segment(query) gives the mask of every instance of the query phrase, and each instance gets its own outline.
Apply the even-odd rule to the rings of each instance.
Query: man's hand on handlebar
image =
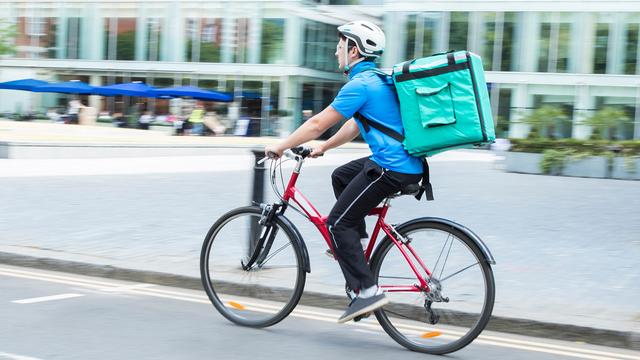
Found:
[[[268,145],[266,146],[265,147],[265,156],[272,159],[277,159],[281,157],[286,149],[282,149],[279,145]]]
[[[321,148],[323,147],[315,147],[317,148],[313,148],[311,153],[310,153],[309,157],[313,158],[317,158],[318,157],[323,156],[325,151]]]

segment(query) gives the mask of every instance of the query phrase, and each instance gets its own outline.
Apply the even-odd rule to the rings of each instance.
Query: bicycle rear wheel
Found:
[[[236,324],[253,327],[264,327],[276,324],[287,316],[297,304],[302,294],[306,277],[304,269],[302,252],[293,232],[284,222],[277,217],[267,226],[259,224],[262,214],[261,209],[257,207],[243,207],[231,211],[221,217],[210,229],[203,243],[200,267],[203,286],[212,303],[221,314]],[[268,252],[264,253],[262,259],[255,262],[250,267],[246,266],[260,238],[266,234],[273,234],[273,241]]]
[[[433,221],[423,221],[400,228],[399,233],[409,241],[408,245],[402,245],[421,275],[429,279],[431,291],[427,292],[420,288],[418,279],[397,246],[387,237],[382,241],[371,262],[372,271],[377,282],[386,292],[391,302],[375,313],[380,324],[393,339],[410,350],[433,354],[444,354],[459,350],[474,340],[487,325],[493,308],[495,293],[494,277],[490,266],[486,261],[481,251],[471,238],[454,227]],[[433,275],[428,277],[420,264],[411,254],[410,247]]]

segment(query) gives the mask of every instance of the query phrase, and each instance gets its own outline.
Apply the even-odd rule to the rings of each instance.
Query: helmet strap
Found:
[[[345,43],[344,52],[344,64],[345,62],[344,71],[344,75],[348,74],[352,67],[354,65],[364,60],[364,56],[356,60],[351,63],[349,63],[349,47],[348,45],[350,40],[351,39],[347,38]]]

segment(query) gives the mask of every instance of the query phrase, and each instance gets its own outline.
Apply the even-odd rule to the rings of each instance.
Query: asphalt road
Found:
[[[302,307],[280,324],[267,329],[252,329],[235,326],[217,314],[202,291],[198,291],[119,281],[1,265],[0,270],[0,319],[0,359],[18,360],[59,359],[229,359],[325,359],[329,358],[372,359],[394,358],[411,359],[442,358],[407,351],[391,340],[374,321],[340,325],[335,322],[340,312],[308,307]],[[480,338],[464,349],[447,357],[453,359],[638,359],[640,353],[609,348],[485,332]]]
[[[488,245],[497,261],[495,268],[497,294],[494,314],[498,315],[624,331],[640,331],[640,310],[638,306],[640,275],[640,182],[513,174],[501,172],[493,163],[480,161],[435,161],[431,163],[436,202],[419,202],[409,197],[394,200],[388,219],[393,222],[401,222],[420,216],[445,217],[461,223],[474,230]],[[211,224],[228,209],[249,204],[252,175],[248,156],[223,156],[144,159],[90,159],[73,163],[75,176],[7,176],[0,174],[0,251],[29,254],[38,249],[35,255],[199,277],[198,258],[203,237]],[[310,254],[312,271],[308,278],[307,290],[341,294],[343,279],[335,263],[322,255],[326,246],[314,228],[293,212],[287,212],[303,233]],[[334,201],[330,185],[330,174],[335,165],[305,167],[298,185],[322,213],[327,213]],[[128,163],[141,173],[106,174],[93,171]],[[45,163],[56,169],[62,166],[55,160],[23,160],[23,168],[32,169]],[[148,172],[143,168],[155,162],[167,163],[164,170]],[[90,167],[95,175],[80,175]],[[184,172],[172,172],[182,166]]]

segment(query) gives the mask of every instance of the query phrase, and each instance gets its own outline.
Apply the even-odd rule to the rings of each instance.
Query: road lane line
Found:
[[[9,276],[34,280],[45,281],[49,282],[69,285],[89,287],[89,288],[98,289],[104,288],[104,286],[86,284],[81,282],[75,282],[71,280],[63,280],[48,278],[43,276],[37,275],[33,275],[19,274],[0,271],[0,275],[4,275]]]
[[[0,359],[5,358],[7,358],[11,360],[42,360],[42,359],[26,356],[11,353],[1,352],[0,353]]]
[[[19,270],[10,268],[6,268],[0,267],[0,272],[4,272],[20,274],[28,275],[32,276],[36,275],[39,276],[54,279],[75,281],[73,282],[78,283],[82,283],[96,285],[100,285],[104,287],[118,286],[122,286],[124,284],[120,284],[106,281],[99,281],[91,279],[85,279],[78,277],[70,276],[66,276],[44,272]]]
[[[157,286],[153,284],[143,283],[139,283],[141,284],[126,285],[114,287],[107,287],[100,289],[101,291],[108,292],[124,292],[137,289],[148,288],[155,286]]]
[[[78,285],[94,288],[120,291],[149,296],[205,304],[210,304],[209,299],[204,295],[194,294],[180,291],[151,288],[152,284],[134,284],[130,285],[112,284],[106,282],[88,281],[70,276],[52,276],[43,273],[26,271],[8,271],[8,269],[0,268],[0,273],[5,275],[59,283]],[[594,360],[612,359],[616,360],[625,359],[638,359],[637,355],[630,355],[552,344],[540,343],[532,341],[520,340],[489,335],[480,335],[473,343],[547,353]],[[326,312],[296,309],[290,314],[295,317],[326,322],[335,323],[336,315]],[[267,303],[259,303],[260,299],[251,299],[252,301],[241,302],[258,312],[275,313],[278,307]],[[370,320],[347,324],[355,327],[380,331],[381,329],[378,323]],[[407,330],[424,331],[425,327],[414,326],[407,324],[402,324],[397,327]],[[457,331],[451,331],[450,334],[457,334]],[[101,284],[103,287],[98,287],[94,284]],[[230,299],[234,296],[225,296]],[[358,329],[358,331],[368,331]]]
[[[60,300],[75,298],[84,296],[83,294],[79,294],[67,293],[69,294],[64,294],[56,295],[41,297],[18,300],[11,301],[14,303],[23,304],[41,303],[39,302],[42,302]]]

